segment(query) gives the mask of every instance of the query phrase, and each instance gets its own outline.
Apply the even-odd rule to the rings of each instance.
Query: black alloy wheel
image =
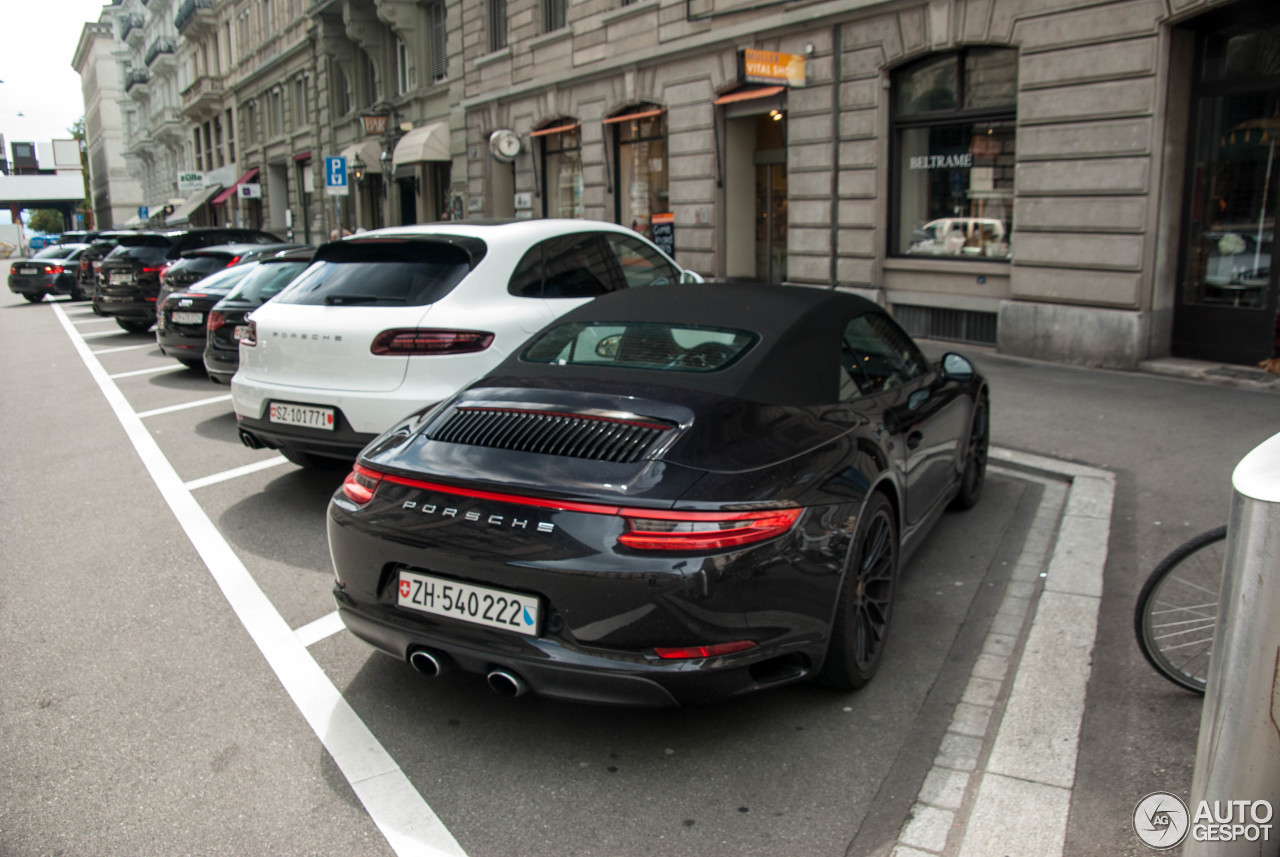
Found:
[[[978,502],[984,484],[989,452],[989,418],[986,397],[979,397],[975,404],[973,419],[967,445],[965,463],[961,478],[959,492],[952,502],[951,508],[959,510],[971,509]]]
[[[846,562],[844,577],[825,662],[816,679],[821,683],[840,690],[854,690],[865,686],[876,673],[887,641],[898,574],[899,548],[893,507],[883,493],[877,492],[869,499]]]

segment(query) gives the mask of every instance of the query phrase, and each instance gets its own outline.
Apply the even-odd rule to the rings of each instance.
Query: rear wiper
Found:
[[[331,295],[327,295],[324,300],[324,305],[341,305],[387,301],[392,302],[405,302],[404,298],[397,297],[366,295],[352,295],[335,294]]]

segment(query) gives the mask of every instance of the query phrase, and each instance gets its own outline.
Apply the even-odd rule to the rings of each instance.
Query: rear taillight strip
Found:
[[[380,472],[357,464],[342,488],[344,493],[360,505],[367,503],[382,482],[450,495],[538,508],[622,517],[628,530],[618,537],[619,544],[635,550],[704,551],[743,546],[785,534],[792,528],[803,510],[799,506],[746,511],[693,511],[650,509],[538,498],[443,484]]]

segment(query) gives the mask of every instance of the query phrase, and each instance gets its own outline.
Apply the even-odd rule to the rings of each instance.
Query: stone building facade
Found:
[[[1212,3],[1205,0],[935,0],[907,3],[614,0],[467,0],[462,21],[465,83],[454,168],[455,191],[471,215],[596,217],[651,230],[650,220],[671,221],[678,261],[707,274],[857,290],[887,305],[916,334],[990,344],[1009,354],[1122,368],[1168,353],[1248,363],[1271,355],[1278,279],[1270,263],[1280,165],[1273,162],[1280,96],[1280,7],[1263,0]],[[521,141],[513,161],[489,148],[495,132]]]
[[[85,106],[85,126],[91,181],[91,201],[95,227],[103,228],[124,222],[136,215],[138,206],[144,204],[141,186],[129,173],[125,159],[126,145],[120,100],[123,96],[122,81],[116,56],[113,24],[108,16],[102,20],[84,25],[71,65],[81,77]]]

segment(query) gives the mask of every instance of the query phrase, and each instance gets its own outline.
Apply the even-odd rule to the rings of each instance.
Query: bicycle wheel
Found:
[[[1166,678],[1183,687],[1204,694],[1218,612],[1218,603],[1226,549],[1226,527],[1222,526],[1197,535],[1175,549],[1156,566],[1142,588],[1135,607],[1134,624],[1139,646],[1149,663]]]

